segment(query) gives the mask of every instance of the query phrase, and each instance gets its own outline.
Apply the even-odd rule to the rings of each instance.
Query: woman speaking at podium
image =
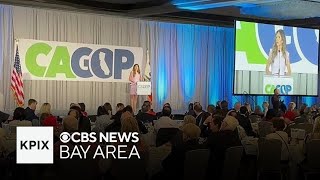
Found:
[[[135,64],[133,67],[132,72],[131,70],[129,78],[130,84],[130,102],[134,112],[136,112],[137,100],[138,98],[137,93],[137,82],[141,81],[142,79],[142,77],[140,73],[140,68],[138,64]]]
[[[286,38],[283,30],[278,30],[276,33],[275,40],[272,48],[270,51],[269,56],[266,67],[266,75],[283,76],[290,76],[291,74],[291,69],[289,57],[289,54],[286,49]],[[271,67],[271,72],[270,69],[270,65]]]

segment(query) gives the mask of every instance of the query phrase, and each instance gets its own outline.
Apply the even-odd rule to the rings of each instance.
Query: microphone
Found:
[[[278,72],[278,76],[280,76],[280,58],[281,54],[280,56],[280,50],[278,50],[279,55],[278,56],[279,61],[279,65],[278,69],[279,67]]]

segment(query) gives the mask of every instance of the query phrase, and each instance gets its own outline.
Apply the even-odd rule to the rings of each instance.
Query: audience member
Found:
[[[282,147],[281,160],[284,161],[288,161],[289,159],[289,145],[288,147],[289,140],[288,135],[285,131],[284,133],[285,125],[285,123],[283,119],[279,118],[275,118],[274,117],[273,122],[274,133],[273,133],[266,135],[266,139],[276,139],[281,141],[282,143]]]
[[[296,105],[294,102],[290,102],[288,106],[288,110],[286,112],[283,117],[285,118],[286,125],[287,124],[291,124],[289,123],[293,122],[296,117],[295,109]]]
[[[137,115],[136,118],[137,120],[142,122],[145,123],[152,123],[154,122],[152,121],[157,119],[156,115],[151,109],[151,105],[150,101],[144,101],[144,102],[140,111]]]
[[[80,105],[77,104],[70,107],[70,110],[76,110],[77,112],[78,117],[79,129],[80,132],[89,132],[87,133],[91,132],[91,124],[89,118],[82,115],[84,114],[81,113],[81,109]],[[74,111],[70,111],[73,113],[74,113]]]
[[[248,112],[248,115],[251,115],[252,113],[252,111],[250,103],[246,103],[243,105],[247,108]]]
[[[194,107],[194,111],[196,115],[196,123],[198,126],[202,125],[205,120],[203,117],[204,115],[202,108],[203,107],[199,104],[196,104]]]
[[[37,105],[37,101],[34,99],[29,99],[28,102],[28,106],[25,110],[25,120],[31,121],[35,119],[39,119],[35,114],[36,107]]]
[[[177,122],[173,120],[170,118],[171,114],[171,108],[169,106],[165,106],[167,107],[164,107],[161,113],[162,115],[159,119],[154,122],[154,128],[157,133],[160,128],[178,128],[178,126]]]
[[[230,147],[236,146],[240,146],[241,144],[238,135],[235,130],[239,124],[238,120],[235,118],[231,116],[226,116],[222,122],[220,129],[217,133],[212,132],[209,136],[207,141],[207,145],[211,152],[209,162],[208,172],[210,172],[208,175],[210,179],[220,179],[221,177],[221,173],[223,170],[223,164],[226,150]]]
[[[116,106],[116,111],[115,115],[113,115],[111,119],[120,119],[122,112],[122,111],[124,108],[124,104],[122,103],[118,103]]]
[[[199,127],[194,124],[189,123],[185,125],[182,129],[183,143],[178,147],[174,148],[170,154],[163,161],[162,165],[165,171],[169,176],[170,177],[174,179],[181,179],[183,176],[184,164],[185,156],[186,152],[197,149],[199,149],[202,147],[199,143],[198,140],[200,136],[201,131]]]
[[[191,123],[192,124],[196,124],[196,120],[195,117],[194,117],[191,115],[188,115],[184,116],[184,119],[182,127],[187,124]]]
[[[84,117],[88,117],[88,113],[86,111],[86,107],[85,103],[79,103],[80,109],[81,107],[81,112]]]
[[[192,103],[191,102],[188,106],[188,112],[186,112],[186,115],[190,115],[196,117],[196,115],[194,111],[194,104]]]
[[[226,116],[229,111],[228,108],[228,102],[225,100],[224,99],[221,103],[221,107],[223,115],[224,116]]]
[[[252,115],[255,115],[261,117],[261,118],[265,116],[264,112],[262,112],[262,110],[260,106],[258,104],[257,106],[256,104],[255,109]]]
[[[207,113],[209,113],[211,115],[215,113],[216,109],[214,105],[210,104],[207,106]]]
[[[25,109],[21,107],[17,107],[14,111],[13,116],[13,120],[11,121],[9,121],[10,133],[11,136],[15,137],[16,133],[16,127],[21,126],[32,126],[32,122],[27,120],[24,119],[26,119],[26,115],[25,111],[26,111]]]
[[[265,103],[264,101],[262,105],[263,109],[264,117],[265,117],[267,112],[269,108],[269,103],[265,101]]]
[[[110,109],[108,112],[105,108],[105,106],[99,106],[97,111],[97,115],[95,123],[95,127],[93,129],[94,132],[98,133],[103,132],[101,133],[105,133],[105,131],[106,127],[112,123],[113,121],[111,120],[112,114],[110,113]]]
[[[243,106],[240,108],[240,112],[238,116],[237,117],[238,120],[241,127],[243,127],[248,137],[249,136],[255,136],[255,133],[253,131],[250,120],[248,116],[249,112],[248,113],[248,108],[244,106]]]
[[[240,102],[236,102],[234,105],[234,109],[238,114],[239,112],[241,107],[241,103]]]

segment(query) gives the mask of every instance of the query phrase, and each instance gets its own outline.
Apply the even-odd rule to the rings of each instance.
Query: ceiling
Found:
[[[49,8],[54,8],[70,10],[84,11],[107,14],[112,14],[149,19],[154,19],[168,21],[186,22],[202,24],[213,24],[225,26],[233,26],[234,19],[247,20],[254,20],[263,22],[276,23],[299,26],[314,27],[320,28],[320,0],[0,0],[0,3],[27,6],[35,6]]]

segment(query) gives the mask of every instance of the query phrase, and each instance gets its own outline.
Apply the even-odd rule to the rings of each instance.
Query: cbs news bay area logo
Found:
[[[129,159],[133,157],[141,158],[135,145],[129,147],[125,144],[131,143],[134,144],[139,142],[139,137],[137,132],[123,133],[114,132],[106,133],[100,133],[98,134],[94,132],[89,133],[85,132],[75,132],[71,134],[67,132],[60,133],[60,144],[54,148],[53,127],[17,127],[17,164],[53,164],[54,160],[54,152],[58,152],[56,158],[65,159],[71,159],[75,158],[80,159],[86,159],[90,158],[97,159],[107,159],[111,158],[116,159]],[[110,145],[99,145],[108,143]],[[113,144],[120,144],[118,145],[111,145]]]

